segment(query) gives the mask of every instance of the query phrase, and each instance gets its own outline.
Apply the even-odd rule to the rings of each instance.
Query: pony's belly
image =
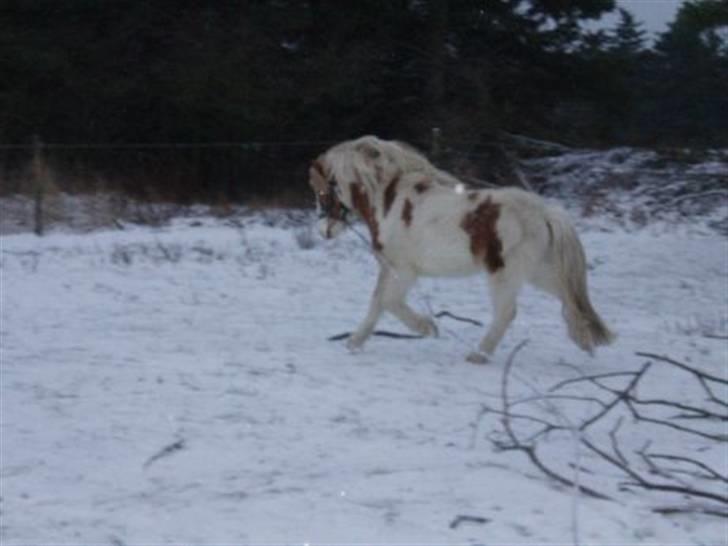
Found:
[[[462,245],[449,243],[449,245],[435,245],[422,248],[413,261],[419,274],[425,276],[432,276],[436,277],[445,276],[465,276],[474,274],[482,270],[482,265],[478,265],[467,248]]]
[[[418,275],[435,277],[458,276],[467,276],[483,271],[483,264],[474,259],[470,249],[470,242],[464,231],[458,227],[454,220],[446,217],[440,218],[438,222],[426,221],[416,216],[412,226],[390,238],[384,244],[384,251],[393,262],[414,269]]]
[[[417,265],[417,270],[420,275],[432,277],[450,277],[467,276],[475,274],[482,271],[483,267],[475,263],[471,257],[465,261],[454,261],[456,260],[445,261],[433,260],[423,261]]]

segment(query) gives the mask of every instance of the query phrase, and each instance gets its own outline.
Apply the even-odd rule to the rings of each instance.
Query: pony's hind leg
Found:
[[[486,362],[489,355],[493,353],[517,314],[517,297],[523,283],[519,276],[512,274],[506,269],[489,276],[489,287],[493,312],[493,319],[489,328],[479,345],[479,350],[484,354],[472,353],[467,360],[474,362]]]

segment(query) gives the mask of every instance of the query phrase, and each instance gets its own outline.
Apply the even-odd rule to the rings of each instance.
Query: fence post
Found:
[[[32,170],[31,174],[34,204],[34,231],[36,235],[42,236],[44,232],[43,202],[45,197],[46,189],[46,180],[48,171],[47,169],[43,143],[38,135],[33,136],[33,147]]]
[[[433,127],[431,131],[430,154],[432,159],[436,161],[439,157],[441,153],[442,149],[441,136],[441,130],[437,127]]]

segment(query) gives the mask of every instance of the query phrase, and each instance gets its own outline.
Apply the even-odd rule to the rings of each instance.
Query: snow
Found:
[[[492,363],[481,367],[463,360],[483,335],[482,328],[442,318],[440,338],[420,340],[371,339],[361,352],[351,353],[328,336],[352,330],[364,315],[376,273],[375,260],[355,234],[301,248],[300,228],[269,215],[253,214],[235,222],[209,218],[179,220],[158,228],[127,226],[126,230],[82,234],[10,235],[0,238],[2,286],[1,538],[5,544],[572,544],[576,533],[580,544],[728,544],[726,520],[702,515],[661,516],[651,510],[669,499],[637,490],[619,493],[614,473],[596,477],[602,485],[612,483],[614,502],[585,498],[551,482],[518,453],[495,451],[488,437],[499,425],[497,417],[487,416],[474,428],[482,403],[498,404],[504,361],[520,340],[530,340],[517,357],[518,376],[542,389],[574,374],[563,362],[577,366],[586,374],[637,369],[645,361],[635,351],[662,353],[725,378],[728,361],[727,342],[704,333],[725,335],[728,322],[728,246],[725,238],[709,230],[654,225],[630,230],[596,218],[578,222],[590,262],[590,288],[595,306],[620,338],[591,358],[568,342],[557,302],[531,289],[522,293],[517,317]],[[490,318],[484,278],[422,280],[409,299],[419,310],[445,310],[486,322]],[[664,370],[655,392],[676,397],[692,397],[681,374]],[[566,438],[547,445],[556,458],[573,459],[574,447]],[[716,467],[728,475],[726,445],[712,455]],[[643,438],[628,436],[626,448],[640,448]],[[396,321],[387,319],[381,328],[404,331]],[[708,449],[699,438],[685,450]]]

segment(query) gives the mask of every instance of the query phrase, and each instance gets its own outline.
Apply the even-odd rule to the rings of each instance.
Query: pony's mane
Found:
[[[341,181],[358,180],[373,190],[384,181],[378,178],[400,174],[420,173],[431,178],[433,182],[449,187],[460,184],[459,180],[450,174],[435,167],[424,155],[411,145],[400,141],[381,139],[375,136],[365,136],[357,139],[343,142],[331,148],[324,156],[326,165],[330,171],[330,175]],[[383,168],[391,172],[382,172]]]

